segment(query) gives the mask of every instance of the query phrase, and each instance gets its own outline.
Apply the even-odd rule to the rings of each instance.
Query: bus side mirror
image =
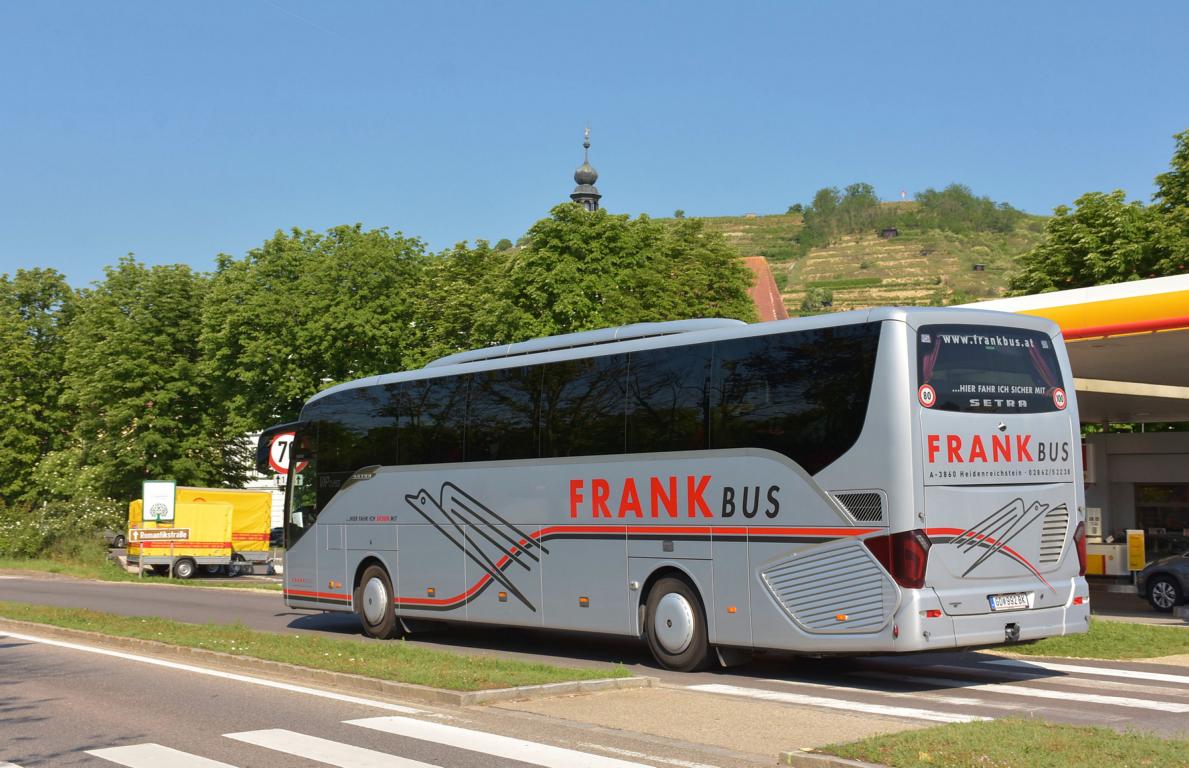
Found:
[[[302,422],[290,422],[269,427],[262,432],[257,442],[255,466],[256,471],[261,474],[287,474],[293,447],[293,439],[296,432],[307,425]]]

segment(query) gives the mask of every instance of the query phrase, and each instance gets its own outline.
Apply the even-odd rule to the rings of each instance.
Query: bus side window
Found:
[[[629,363],[629,389],[627,447],[629,453],[676,451],[705,449],[708,445],[709,383],[713,344],[658,349],[631,353]]]
[[[473,461],[507,460],[537,458],[539,453],[538,425],[541,395],[541,367],[529,366],[480,372],[473,375],[467,407],[465,460]]]
[[[400,395],[397,464],[404,465],[444,463],[462,461],[464,457],[464,433],[469,376],[438,378],[406,382],[400,385]]]
[[[627,355],[617,354],[552,363],[544,366],[542,392],[541,456],[545,458],[613,454],[623,453],[625,449],[626,417],[626,381]]]
[[[812,475],[834,461],[855,443],[866,419],[879,335],[879,324],[875,323],[737,339],[716,343],[710,448],[764,448],[785,454]]]

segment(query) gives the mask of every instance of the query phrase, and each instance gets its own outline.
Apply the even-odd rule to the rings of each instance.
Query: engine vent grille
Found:
[[[883,569],[862,544],[853,541],[845,546],[794,555],[769,565],[761,574],[766,587],[793,619],[810,632],[826,633],[870,632],[882,628],[894,613],[898,598],[898,591]]]
[[[1069,518],[1069,512],[1067,506],[1062,504],[1047,511],[1044,517],[1041,538],[1040,554],[1038,559],[1041,564],[1050,564],[1057,563],[1061,557],[1067,537]]]
[[[833,494],[835,498],[856,521],[867,522],[875,522],[884,520],[884,501],[881,493],[872,491],[865,491],[861,492],[846,492]]]

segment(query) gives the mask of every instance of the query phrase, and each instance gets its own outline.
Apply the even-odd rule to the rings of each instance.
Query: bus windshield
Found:
[[[1042,332],[1017,328],[991,328],[986,326],[946,324],[922,326],[917,332],[919,399],[923,406],[937,410],[973,413],[1037,413],[1061,410],[1065,407],[1064,393],[1059,364],[1050,338]]]

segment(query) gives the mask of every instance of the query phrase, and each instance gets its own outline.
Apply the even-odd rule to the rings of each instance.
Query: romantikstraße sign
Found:
[[[167,528],[149,529],[135,528],[130,531],[130,542],[137,542],[162,541],[184,541],[189,539],[190,529],[186,528]]]

